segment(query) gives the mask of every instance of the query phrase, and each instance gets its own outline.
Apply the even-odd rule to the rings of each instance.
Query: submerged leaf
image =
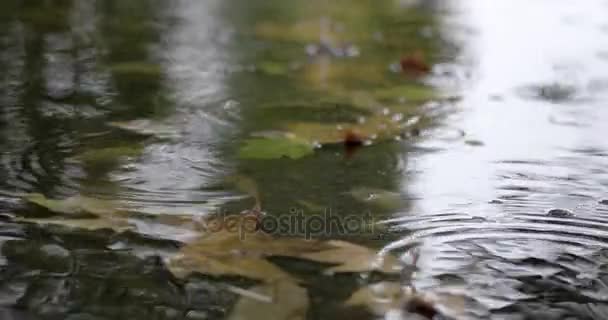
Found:
[[[288,66],[283,63],[268,61],[261,63],[257,65],[257,69],[266,74],[271,75],[282,75],[287,74],[289,70]]]
[[[133,229],[133,227],[125,217],[107,217],[94,218],[87,218],[79,219],[75,218],[71,219],[51,218],[21,218],[16,220],[19,221],[34,223],[41,225],[57,225],[75,229],[94,230],[105,229],[109,229],[120,232]]]
[[[135,62],[127,62],[115,64],[109,67],[110,71],[116,74],[121,75],[132,75],[143,76],[158,77],[162,75],[162,69],[161,65],[150,63],[133,61]]]
[[[123,158],[128,157],[136,157],[142,154],[143,147],[140,145],[134,145],[132,146],[126,146],[112,147],[93,149],[82,153],[76,156],[76,159],[88,163],[113,163]]]
[[[344,304],[348,306],[361,306],[365,307],[378,316],[385,316],[392,312],[403,310],[411,314],[416,314],[427,319],[435,319],[436,314],[443,314],[448,315],[452,318],[459,319],[464,312],[464,296],[450,294],[420,293],[415,291],[412,287],[404,286],[399,283],[393,282],[378,282],[356,290]]]
[[[254,209],[260,211],[261,209],[260,195],[257,183],[251,178],[247,176],[241,175],[236,175],[229,177],[229,181],[233,182],[235,186],[239,191],[243,192],[253,198],[255,202]]]
[[[330,241],[308,240],[301,238],[279,238],[260,232],[247,231],[242,229],[232,232],[224,229],[207,234],[196,241],[185,245],[169,262],[169,269],[178,277],[185,277],[194,272],[219,276],[239,276],[269,282],[293,278],[265,258],[273,256],[291,257],[323,263],[337,264],[327,270],[331,273],[345,272],[350,273],[376,271],[387,273],[397,273],[400,268],[396,257],[388,255],[380,258],[374,250],[343,241]]]
[[[121,121],[109,122],[107,123],[109,126],[132,132],[140,135],[147,136],[154,136],[160,138],[173,138],[178,137],[176,130],[165,124],[157,123],[147,119],[135,119],[137,120],[125,121]]]
[[[315,143],[326,144],[345,144],[350,140],[352,142],[358,141],[364,144],[366,140],[370,141],[377,140],[385,140],[392,139],[401,133],[402,129],[398,122],[391,121],[391,119],[385,116],[380,115],[368,118],[364,123],[348,123],[326,124],[310,122],[302,122],[292,123],[288,125],[289,131],[299,138]]]
[[[114,201],[94,198],[78,195],[62,199],[50,199],[41,194],[35,193],[25,195],[23,199],[27,204],[38,206],[58,215],[57,217],[43,218],[23,217],[16,220],[45,225],[59,225],[71,228],[90,230],[107,229],[111,229],[117,232],[121,232],[135,227],[131,224],[127,212],[120,210]]]
[[[285,157],[293,159],[297,159],[313,153],[314,149],[314,145],[299,139],[285,137],[283,138],[255,138],[247,140],[244,146],[242,146],[239,153],[241,158],[248,159],[273,159]]]
[[[27,203],[36,205],[44,208],[54,213],[72,216],[77,216],[92,215],[96,216],[111,215],[117,213],[115,203],[111,201],[87,197],[78,195],[63,199],[50,199],[39,193],[31,193],[33,194],[28,194],[23,198]]]
[[[386,209],[396,209],[401,207],[404,203],[401,193],[386,190],[371,188],[363,188],[356,188],[350,191],[349,194],[358,201],[370,203]]]
[[[308,252],[299,256],[302,258],[323,263],[338,264],[326,270],[329,273],[353,273],[360,272],[377,271],[390,274],[400,273],[401,268],[400,264],[397,258],[391,255],[379,256],[375,250],[344,241],[334,240],[327,242],[329,248],[315,252]]]
[[[379,89],[374,91],[374,95],[376,99],[385,100],[395,100],[403,98],[407,101],[414,102],[421,102],[435,99],[439,96],[434,88],[417,84],[407,84],[404,85]]]
[[[255,287],[249,290],[260,295],[270,297],[271,301],[265,302],[247,296],[243,296],[234,307],[227,319],[230,320],[264,320],[268,319],[285,320],[305,320],[309,304],[309,300],[307,290],[301,287],[296,282],[285,280],[274,283],[266,284]]]
[[[401,69],[404,73],[408,74],[417,75],[422,75],[428,73],[431,69],[431,68],[426,61],[424,54],[421,50],[417,50],[404,56],[400,59],[400,63]]]
[[[402,308],[407,300],[411,297],[411,292],[404,292],[400,283],[394,282],[380,282],[366,286],[355,291],[345,303],[348,306],[362,306],[366,307],[376,315],[383,315],[392,310],[397,310]]]
[[[169,268],[177,277],[184,277],[194,272],[219,276],[240,276],[270,282],[278,280],[291,278],[291,276],[264,258],[271,256],[290,256],[306,250],[312,250],[317,246],[317,242],[294,239],[276,239],[264,233],[244,230],[232,232],[223,229],[220,231],[209,233],[195,242],[185,245],[175,257],[170,260]]]
[[[203,274],[217,276],[239,276],[263,281],[272,282],[277,280],[290,278],[290,275],[286,273],[277,266],[262,258],[240,257],[237,255],[211,256],[207,256],[200,254],[189,254],[185,252],[174,257],[169,266],[170,269],[176,277],[183,278],[194,272],[198,272]]]

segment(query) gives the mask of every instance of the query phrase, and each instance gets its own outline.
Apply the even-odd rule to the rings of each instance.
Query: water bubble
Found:
[[[401,113],[396,113],[398,114],[394,114],[391,119],[392,119],[392,121],[396,122],[400,122],[404,117],[405,116]]]

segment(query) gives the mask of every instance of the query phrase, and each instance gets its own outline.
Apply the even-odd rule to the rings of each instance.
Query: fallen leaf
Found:
[[[439,96],[435,88],[418,84],[407,84],[391,87],[387,87],[374,90],[373,94],[376,99],[383,100],[393,100],[404,99],[410,102],[423,102],[435,99],[439,97]]]
[[[119,209],[117,205],[114,201],[94,198],[78,195],[62,199],[50,199],[38,193],[24,195],[23,199],[26,203],[43,208],[58,215],[57,217],[43,218],[32,218],[26,217],[16,218],[16,220],[44,225],[59,225],[71,228],[91,230],[106,229],[111,229],[115,231],[120,232],[133,228],[126,211]]]
[[[382,208],[387,209],[398,209],[404,205],[404,201],[403,197],[400,193],[382,189],[361,187],[359,188],[355,188],[348,193],[354,198],[359,201],[373,204]]]
[[[242,296],[233,308],[227,318],[229,320],[264,320],[268,319],[285,320],[305,320],[309,306],[309,300],[307,290],[301,287],[295,282],[287,280],[282,280],[273,283],[269,283],[258,286],[248,290],[260,295],[270,297],[271,301],[266,302],[247,296]]]
[[[293,278],[288,274],[265,259],[268,257],[277,256],[297,258],[317,262],[337,265],[327,269],[327,273],[350,273],[376,271],[387,273],[398,273],[400,268],[397,258],[391,255],[379,257],[374,250],[361,246],[343,241],[331,241],[309,240],[298,238],[275,237],[261,232],[231,232],[224,229],[207,234],[195,241],[184,245],[180,250],[169,262],[169,269],[178,277],[185,277],[192,273],[198,273],[221,276],[240,276],[268,282]]]
[[[108,68],[113,73],[120,75],[131,75],[151,77],[158,77],[162,75],[162,68],[160,64],[156,64],[144,62],[132,61],[134,62],[130,62],[118,63],[113,65]]]
[[[275,76],[288,74],[289,70],[288,66],[284,63],[274,62],[270,61],[266,61],[266,62],[259,63],[256,67],[256,69],[262,72],[262,73]]]
[[[294,138],[285,137],[283,138],[272,138],[268,139],[264,138],[253,138],[245,141],[245,143],[241,148],[239,154],[241,158],[248,159],[275,159],[285,157],[292,159],[297,159],[313,153],[314,149],[313,145],[303,140]]]
[[[473,139],[468,139],[464,141],[464,143],[470,146],[476,146],[474,147],[480,146],[484,146],[484,143],[482,141]]]
[[[401,309],[410,297],[411,293],[405,292],[400,284],[396,282],[379,282],[361,288],[354,292],[345,303],[346,306],[361,306],[366,307],[376,315],[383,315],[390,311],[390,310]]]
[[[246,194],[255,200],[254,208],[260,211],[261,209],[260,195],[257,183],[251,178],[247,176],[241,175],[234,175],[226,179],[233,183],[238,190]]]
[[[325,271],[330,274],[337,273],[350,273],[376,271],[389,274],[396,274],[400,272],[401,266],[397,258],[391,255],[380,256],[372,249],[344,241],[336,240],[331,240],[326,243],[330,248],[314,252],[307,252],[298,256],[301,258],[324,263],[335,264],[337,265],[329,268]]]
[[[403,130],[400,122],[391,120],[390,115],[377,115],[369,118],[363,123],[344,123],[326,124],[310,122],[298,122],[287,124],[286,129],[298,138],[316,144],[346,144],[346,139],[361,140],[363,145],[367,142],[388,140],[393,139],[400,134]]]
[[[169,268],[174,275],[179,278],[184,278],[195,272],[208,275],[219,276],[237,276],[269,282],[273,282],[277,280],[290,278],[291,276],[272,263],[262,258],[239,257],[238,255],[208,256],[201,254],[189,254],[186,252],[179,254],[172,259]]]
[[[265,259],[270,256],[293,256],[307,250],[313,250],[319,246],[318,242],[292,238],[278,239],[261,232],[244,233],[232,232],[223,229],[216,232],[212,232],[191,243],[187,244],[181,248],[178,254],[169,261],[169,269],[178,277],[184,277],[194,272],[219,276],[239,276],[264,281],[271,282],[281,279],[287,279],[291,276]]]
[[[347,148],[351,147],[358,147],[363,145],[364,143],[364,138],[359,134],[355,131],[351,130],[347,130],[345,134],[344,135],[344,144]]]
[[[427,319],[433,319],[438,314],[448,315],[452,318],[457,319],[461,318],[464,313],[464,305],[465,301],[463,296],[451,294],[427,293],[416,292],[412,287],[406,286],[396,282],[385,282],[371,284],[361,288],[354,292],[345,303],[346,306],[361,306],[365,307],[377,316],[384,316],[389,313],[402,310],[425,317]]]
[[[417,50],[402,57],[400,61],[401,70],[405,73],[410,74],[419,75],[428,73],[431,69],[425,59],[424,54],[421,50]]]
[[[23,199],[26,203],[32,204],[46,209],[57,214],[72,216],[96,216],[111,215],[117,213],[117,207],[115,203],[109,200],[104,200],[78,195],[62,199],[50,199],[39,193],[32,193],[24,196]]]
[[[137,134],[145,136],[153,136],[159,138],[165,138],[167,139],[180,137],[175,128],[168,125],[160,123],[158,123],[148,119],[134,119],[136,120],[124,121],[115,121],[106,123],[108,126],[131,132]]]
[[[76,229],[91,230],[110,229],[117,232],[121,232],[134,229],[133,225],[124,217],[100,217],[98,218],[69,219],[55,218],[16,218],[17,221],[28,222],[43,225],[57,225],[69,228]]]
[[[114,163],[122,159],[126,158],[137,157],[141,154],[143,150],[143,146],[138,144],[131,146],[123,146],[113,147],[99,148],[86,151],[74,157],[78,160],[84,162],[88,164],[99,164]]]

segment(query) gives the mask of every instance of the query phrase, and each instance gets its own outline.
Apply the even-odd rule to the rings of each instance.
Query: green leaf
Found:
[[[50,199],[39,193],[32,193],[24,196],[24,199],[27,203],[42,207],[54,213],[70,216],[93,216],[110,215],[116,213],[116,206],[112,201],[97,199],[79,195],[63,199]]]
[[[287,74],[289,70],[287,66],[284,64],[276,62],[268,61],[260,63],[257,67],[257,69],[266,74],[271,75],[282,75]]]
[[[355,188],[348,192],[352,197],[359,201],[372,204],[385,209],[396,209],[401,208],[404,204],[404,199],[400,193],[387,190],[372,188],[362,187],[358,187],[360,188]]]
[[[73,218],[64,219],[62,218],[18,218],[17,221],[28,222],[43,225],[56,225],[66,227],[72,229],[76,229],[91,230],[91,231],[103,229],[110,229],[117,232],[121,232],[134,229],[134,227],[128,220],[121,216],[101,216],[98,218],[81,218],[83,219]]]
[[[408,84],[394,87],[379,89],[374,92],[375,99],[385,100],[394,100],[402,98],[406,99],[406,101],[411,101],[420,102],[435,99],[439,96],[434,88],[417,84]]]
[[[315,147],[311,144],[302,140],[286,137],[281,138],[255,138],[246,140],[245,144],[241,148],[239,154],[242,159],[273,159],[285,157],[293,159],[297,159],[313,153]]]
[[[108,122],[107,125],[111,127],[117,128],[137,134],[145,136],[152,136],[163,139],[179,138],[179,135],[176,129],[169,126],[169,125],[158,123],[148,119],[136,119],[134,120],[126,121],[122,121]]]
[[[99,164],[114,163],[126,157],[136,157],[142,154],[143,147],[140,145],[136,145],[132,146],[124,146],[101,148],[94,149],[84,152],[80,154],[75,157],[77,160],[89,163]]]
[[[157,64],[150,63],[144,62],[135,62],[127,62],[115,64],[109,67],[110,71],[116,74],[121,75],[147,76],[152,77],[158,77],[162,75],[162,69],[161,65]]]

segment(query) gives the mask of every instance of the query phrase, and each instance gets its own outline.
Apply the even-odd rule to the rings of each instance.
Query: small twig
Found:
[[[253,291],[230,285],[226,285],[227,289],[232,292],[236,294],[262,302],[267,303],[273,303],[274,299],[273,298],[263,294]]]

